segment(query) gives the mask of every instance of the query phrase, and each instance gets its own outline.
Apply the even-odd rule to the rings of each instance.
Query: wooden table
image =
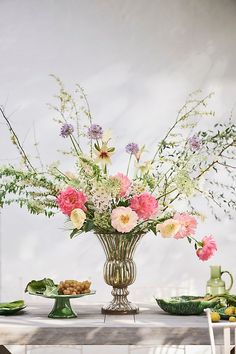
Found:
[[[0,344],[5,345],[112,345],[210,345],[206,315],[198,316],[171,316],[158,309],[157,305],[153,304],[144,305],[140,304],[140,314],[134,316],[108,316],[104,317],[100,312],[101,305],[77,305],[74,302],[73,307],[78,313],[78,319],[59,320],[46,318],[51,308],[45,304],[40,304],[28,306],[25,311],[17,315],[8,317],[0,316]],[[222,335],[219,333],[216,340],[218,344],[222,344]]]

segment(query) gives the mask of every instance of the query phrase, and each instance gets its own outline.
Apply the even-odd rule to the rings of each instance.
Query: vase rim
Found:
[[[96,232],[93,234],[101,236],[104,235],[114,235],[125,236],[129,236],[140,235],[138,236],[142,235],[145,235],[146,233],[147,232],[133,233],[135,234],[129,233],[130,234],[118,232]]]

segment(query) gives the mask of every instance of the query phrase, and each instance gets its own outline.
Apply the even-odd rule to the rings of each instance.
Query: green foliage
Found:
[[[39,173],[32,171],[17,170],[12,166],[8,166],[0,168],[0,208],[4,205],[10,205],[16,202],[21,207],[26,206],[28,210],[31,214],[43,214],[49,217],[53,216],[57,208],[56,199],[59,190],[54,182],[41,173]]]
[[[54,294],[54,295],[58,294],[57,290],[56,292],[57,286],[52,279],[48,278],[43,278],[45,279],[37,280],[33,280],[28,283],[25,289],[25,292],[27,292],[31,294],[44,294],[42,295]]]
[[[174,123],[158,146],[156,153],[152,161],[155,168],[156,185],[152,189],[152,191],[159,190],[159,202],[164,205],[164,211],[168,209],[174,202],[185,199],[189,204],[191,213],[198,214],[197,206],[195,206],[195,201],[199,195],[206,200],[210,209],[217,220],[221,218],[222,210],[230,219],[235,211],[235,190],[234,186],[236,182],[235,167],[233,163],[235,159],[236,133],[236,127],[231,118],[225,123],[215,123],[212,128],[207,130],[201,130],[200,125],[201,121],[210,117],[214,118],[214,112],[206,110],[207,104],[212,95],[211,94],[202,99],[188,99],[185,104],[180,110]],[[192,151],[189,146],[188,138],[193,135],[199,138],[201,142],[201,147],[196,151]],[[222,184],[221,179],[222,173],[225,177],[226,182]],[[200,187],[204,179],[206,183],[204,190]]]
[[[84,230],[79,230],[76,228],[75,228],[71,231],[70,236],[71,239],[75,237],[80,235],[83,231]]]

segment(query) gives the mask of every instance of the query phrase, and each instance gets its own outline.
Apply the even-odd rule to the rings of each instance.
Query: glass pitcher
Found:
[[[221,266],[217,265],[213,266],[210,266],[210,273],[211,277],[210,278],[207,282],[206,292],[210,295],[221,295],[229,293],[229,292],[233,285],[233,277],[231,273],[227,271],[221,271]],[[224,281],[223,281],[221,277],[224,273],[226,273],[229,275],[230,279],[230,284],[228,288],[227,289]]]

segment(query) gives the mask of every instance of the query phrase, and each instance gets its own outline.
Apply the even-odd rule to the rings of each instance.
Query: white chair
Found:
[[[216,349],[214,333],[214,329],[219,328],[223,329],[224,344],[223,353],[226,354],[231,354],[236,353],[235,351],[236,341],[236,322],[220,321],[222,322],[213,323],[211,319],[211,310],[209,309],[204,310],[207,314],[208,323],[209,331],[211,346],[212,354],[216,354]],[[233,330],[234,336],[233,341],[234,345],[231,345],[231,329]]]

